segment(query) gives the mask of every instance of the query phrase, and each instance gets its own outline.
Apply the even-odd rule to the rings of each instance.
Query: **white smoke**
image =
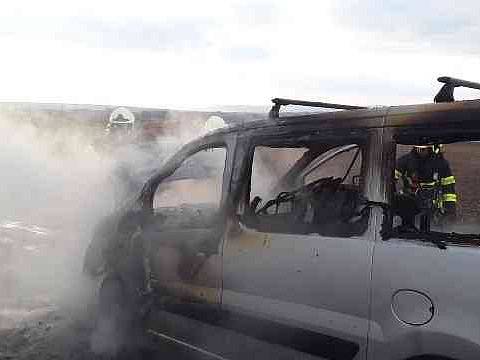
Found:
[[[124,201],[136,196],[144,183],[181,145],[204,132],[202,119],[195,119],[171,116],[174,126],[159,139],[151,139],[143,143],[127,143],[110,147],[103,131],[103,124],[88,124],[68,119],[68,112],[60,116],[38,112],[10,113],[3,110],[0,114],[0,172],[0,323],[0,329],[16,327],[42,314],[68,314],[67,317],[75,316],[92,318],[96,303],[97,282],[83,275],[82,269],[84,254],[92,238],[93,230],[100,221]],[[92,350],[103,353],[111,353],[118,350],[118,339],[108,338],[108,323],[96,329]],[[67,325],[56,328],[59,337],[63,331],[76,337],[74,329],[65,330]],[[56,351],[55,337],[41,339]],[[33,341],[30,348],[24,350],[30,354],[36,346]]]
[[[40,304],[57,305],[64,304],[83,306],[86,294],[90,291],[80,273],[84,250],[90,239],[90,235],[99,218],[111,211],[114,193],[109,183],[115,161],[103,156],[91,146],[91,139],[76,128],[43,128],[36,125],[27,117],[14,117],[0,113],[0,169],[1,173],[0,198],[0,252],[3,260],[0,265],[0,288],[6,289],[0,293],[0,305],[3,310],[14,307],[23,308]]]

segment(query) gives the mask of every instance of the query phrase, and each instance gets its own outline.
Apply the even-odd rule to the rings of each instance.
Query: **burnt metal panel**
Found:
[[[311,128],[322,129],[326,129],[372,127],[377,127],[382,125],[381,118],[386,115],[388,108],[380,108],[376,109],[370,109],[346,111],[337,111],[295,116],[288,116],[275,119],[266,119],[249,122],[245,122],[243,130],[256,130],[269,127],[278,128],[291,125],[300,128],[307,129]]]
[[[257,131],[261,129],[275,128],[281,133],[282,129],[291,125],[303,130],[314,129],[320,130],[329,129],[367,128],[389,126],[395,127],[404,126],[442,126],[447,123],[471,129],[480,128],[480,100],[472,100],[449,103],[408,105],[389,107],[374,108],[361,110],[327,112],[313,114],[283,117],[276,119],[265,119],[247,122],[224,130],[222,131]],[[384,116],[387,120],[383,121]]]
[[[388,146],[390,146],[390,143],[385,135],[384,129],[376,129],[369,132],[369,140],[364,159],[364,165],[366,170],[365,175],[365,197],[371,201],[385,203],[387,191],[386,186],[389,182],[390,175],[384,165],[384,158],[386,155]]]
[[[480,100],[471,100],[451,103],[429,104],[424,104],[408,106],[391,107],[388,112],[386,126],[430,126],[434,125],[439,127],[443,127],[447,124],[457,124],[457,126],[480,129]]]

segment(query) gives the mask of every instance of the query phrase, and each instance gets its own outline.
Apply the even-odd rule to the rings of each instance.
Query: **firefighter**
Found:
[[[395,178],[400,186],[399,193],[405,196],[415,199],[416,206],[408,205],[399,212],[410,213],[402,218],[407,225],[413,225],[415,216],[426,209],[430,212],[429,216],[435,220],[444,224],[454,222],[456,217],[456,208],[457,196],[455,190],[455,178],[451,170],[448,162],[443,155],[444,150],[442,145],[418,145],[413,147],[411,151],[398,159],[395,174]],[[401,201],[396,205],[400,208],[407,203]]]

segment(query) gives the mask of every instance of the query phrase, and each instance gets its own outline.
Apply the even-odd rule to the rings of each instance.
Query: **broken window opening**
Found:
[[[356,144],[337,146],[320,146],[316,143],[315,146],[293,147],[279,147],[257,146],[254,150],[250,183],[250,193],[244,198],[247,203],[238,208],[243,210],[243,222],[248,226],[260,231],[281,233],[316,234],[327,236],[349,237],[362,234],[366,230],[368,214],[360,212],[362,201],[362,148]]]
[[[434,142],[432,138],[425,142],[415,142],[413,146],[405,139],[398,137],[396,147],[396,158],[395,169],[392,169],[394,181],[392,188],[392,196],[391,237],[414,239],[433,242],[443,247],[443,243],[447,244],[470,245],[480,246],[480,198],[477,190],[480,173],[478,163],[480,156],[480,141],[457,141],[453,138],[447,143]]]
[[[179,222],[188,227],[193,226],[207,228],[217,217],[221,207],[223,181],[226,159],[226,148],[210,148],[196,153],[184,160],[174,173],[162,181],[156,189],[153,200],[153,209],[155,216],[163,219],[162,226],[179,226]]]

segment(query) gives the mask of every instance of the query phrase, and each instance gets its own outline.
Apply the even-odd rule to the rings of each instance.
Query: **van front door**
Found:
[[[212,318],[218,313],[221,300],[221,258],[222,242],[225,226],[224,205],[225,193],[228,186],[230,151],[227,145],[203,148],[181,159],[173,172],[160,181],[153,194],[153,213],[149,223],[145,225],[142,236],[148,239],[149,249],[149,264],[151,283],[155,301],[159,305],[150,315],[147,327],[152,334],[179,344],[193,344],[202,347],[206,344],[197,336],[204,331],[202,324],[196,320]]]
[[[231,317],[230,327],[244,346],[237,348],[237,358],[261,354],[260,358],[365,359],[369,318],[369,292],[374,226],[367,212],[361,217],[356,212],[357,206],[373,173],[366,171],[370,157],[365,146],[349,146],[343,150],[333,146],[328,162],[311,155],[320,144],[316,143],[310,147],[304,143],[302,147],[258,145],[253,149],[250,181],[244,197],[245,201],[239,205],[239,217],[231,223],[225,242],[222,307]],[[299,172],[296,177],[292,170],[296,168]]]

